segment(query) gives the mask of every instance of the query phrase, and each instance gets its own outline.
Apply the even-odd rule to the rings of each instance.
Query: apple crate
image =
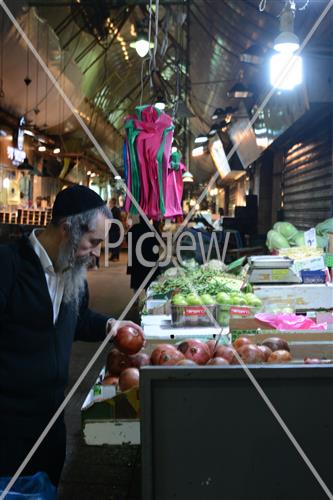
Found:
[[[200,326],[209,326],[214,325],[214,321],[216,317],[216,305],[207,305],[203,306],[197,305],[192,306],[188,305],[181,305],[171,304],[171,322],[172,326],[177,327],[191,326],[195,327]]]
[[[261,308],[252,306],[246,306],[240,305],[242,306],[223,304],[218,304],[216,307],[216,319],[218,323],[222,326],[229,326],[230,318],[254,318],[255,314],[259,312]]]

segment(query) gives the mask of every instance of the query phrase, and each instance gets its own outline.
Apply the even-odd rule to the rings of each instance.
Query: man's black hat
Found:
[[[81,185],[74,185],[59,192],[56,197],[53,207],[52,216],[55,218],[66,217],[74,215],[98,208],[106,204],[100,196],[88,187]]]

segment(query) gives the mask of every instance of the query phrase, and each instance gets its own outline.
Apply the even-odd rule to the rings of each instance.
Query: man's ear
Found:
[[[61,232],[61,234],[63,238],[67,239],[70,231],[70,224],[67,219],[65,219],[60,223],[59,227]]]

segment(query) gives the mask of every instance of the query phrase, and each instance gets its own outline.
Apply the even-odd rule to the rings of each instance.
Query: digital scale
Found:
[[[300,276],[293,268],[294,261],[288,257],[280,256],[255,256],[248,259],[250,267],[249,270],[249,283],[264,284],[295,284],[302,283],[302,280]]]

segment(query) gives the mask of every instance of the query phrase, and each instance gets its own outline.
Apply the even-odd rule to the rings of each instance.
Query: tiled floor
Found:
[[[66,411],[67,437],[67,459],[62,476],[62,480],[59,487],[58,498],[64,500],[140,500],[140,447],[86,446],[81,435],[80,408],[89,390],[96,379],[97,375],[104,364],[106,351],[99,358],[91,371],[81,385],[69,404]],[[129,287],[129,278],[126,274],[126,255],[121,254],[120,263],[110,263],[110,268],[104,268],[104,262],[101,258],[101,268],[94,271],[89,271],[89,282],[91,307],[98,311],[118,317],[132,296],[132,292]],[[74,345],[71,363],[69,388],[75,382],[100,344],[79,342]],[[128,319],[136,319],[135,312],[131,311]]]

